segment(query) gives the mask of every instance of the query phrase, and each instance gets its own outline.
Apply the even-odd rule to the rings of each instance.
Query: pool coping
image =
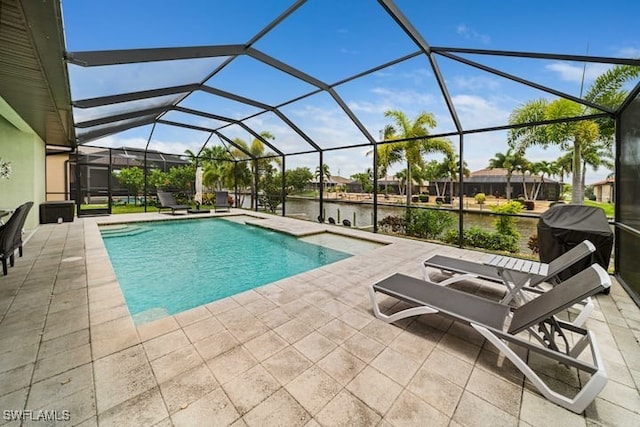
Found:
[[[89,219],[88,223],[94,222],[98,229],[111,226],[133,224],[156,223],[175,220],[186,220],[193,221],[208,220],[215,218],[243,217],[248,219],[243,224],[288,235],[297,238],[302,238],[326,233],[385,246],[393,243],[391,237],[371,238],[371,233],[345,227],[305,222],[300,224],[300,220],[283,217],[276,217],[268,214],[239,212],[231,211],[218,214],[212,212],[194,217],[190,215],[170,215],[159,213],[147,213],[141,218],[137,213],[135,219],[132,215],[129,220],[125,221],[121,218],[94,217]],[[177,316],[186,311],[192,310],[202,306],[280,281],[295,277],[325,266],[324,265],[270,282],[269,282],[239,293],[205,303],[178,313],[150,318],[146,311],[135,314],[128,313],[137,328],[146,324],[163,319],[167,317]],[[106,247],[103,246],[109,264],[113,268]],[[350,257],[358,255],[350,252]],[[120,282],[116,283],[121,291]],[[123,294],[123,299],[126,306],[126,299]],[[305,227],[310,229],[305,231]],[[370,248],[375,250],[380,248]]]

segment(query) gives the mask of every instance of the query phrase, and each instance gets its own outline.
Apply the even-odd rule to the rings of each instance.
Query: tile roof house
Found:
[[[615,177],[612,175],[603,180],[591,184],[595,196],[595,200],[598,202],[613,203],[615,199],[614,198],[614,185]]]
[[[506,169],[500,168],[485,168],[471,173],[469,177],[463,177],[463,194],[470,196],[474,196],[478,193],[483,193],[489,196],[506,197],[507,177]],[[538,175],[525,174],[524,181],[527,187],[527,194],[531,194],[531,188],[535,185],[541,184],[537,199],[542,200],[558,200],[561,193],[561,188],[562,184],[547,177],[542,177]],[[524,197],[523,180],[522,173],[516,171],[512,174],[510,182],[511,188],[511,197],[514,198]],[[429,194],[437,194],[436,187],[437,184],[441,190],[445,181],[447,184],[447,194],[451,192],[450,185],[448,180],[435,180],[430,183],[429,190]],[[455,182],[453,191],[454,195],[458,194],[459,183]]]

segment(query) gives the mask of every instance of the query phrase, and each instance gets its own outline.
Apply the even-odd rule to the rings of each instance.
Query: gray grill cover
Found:
[[[565,280],[596,262],[606,270],[609,264],[613,243],[613,233],[601,208],[579,205],[555,205],[541,215],[537,226],[540,261],[547,263],[551,261],[586,239],[590,240],[597,249],[591,256],[558,274],[561,280]]]

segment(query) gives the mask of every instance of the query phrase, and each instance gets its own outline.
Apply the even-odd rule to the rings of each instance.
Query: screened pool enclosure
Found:
[[[144,201],[155,193],[147,178],[154,169],[167,170],[176,165],[198,165],[216,161],[229,164],[235,180],[219,183],[234,196],[236,206],[259,210],[258,195],[267,193],[278,200],[276,212],[282,215],[298,215],[285,174],[303,167],[314,173],[315,204],[308,220],[327,217],[327,204],[356,199],[371,219],[367,225],[375,233],[388,206],[412,209],[443,209],[455,216],[458,229],[464,231],[469,199],[476,194],[464,184],[470,172],[488,168],[496,153],[508,152],[515,137],[538,137],[537,129],[555,129],[560,124],[576,128],[598,126],[601,133],[594,139],[613,146],[615,169],[614,207],[615,269],[617,276],[639,302],[640,268],[632,259],[640,248],[640,98],[639,59],[630,55],[610,56],[594,45],[583,54],[563,53],[562,18],[553,15],[553,5],[535,5],[547,13],[549,22],[559,22],[556,37],[539,37],[538,23],[522,18],[522,11],[509,4],[498,15],[520,17],[512,39],[493,43],[505,49],[487,49],[487,41],[463,25],[450,33],[441,30],[444,23],[456,28],[458,11],[452,6],[425,7],[421,2],[383,0],[350,2],[301,0],[288,2],[242,2],[221,6],[220,14],[209,20],[210,31],[194,31],[206,22],[191,5],[160,22],[154,22],[161,12],[149,11],[149,31],[158,38],[151,43],[110,36],[98,15],[83,23],[79,16],[65,11],[66,61],[69,77],[73,122],[67,198],[76,200],[79,214],[91,195],[98,195],[107,203],[99,209],[110,212],[114,198],[130,197],[114,180],[113,171],[135,164],[145,172]],[[448,162],[448,171],[438,179],[444,186],[432,189],[427,196],[453,202],[435,206],[421,203],[420,195],[426,196],[429,179],[416,178],[407,159],[390,161],[388,148],[399,143],[429,147],[420,153],[425,165]],[[599,86],[569,84],[552,72],[563,67],[579,71],[583,76],[622,67],[628,71],[615,97],[598,96]],[[557,144],[528,140],[527,157],[555,161],[571,150],[572,140]],[[554,115],[536,114],[516,117],[519,106],[542,99],[549,101],[566,100],[570,106]],[[402,112],[410,122],[424,111],[431,114],[421,135],[403,129],[395,113]],[[343,181],[337,178],[363,183],[358,196],[337,189]],[[278,170],[276,192],[261,179],[267,169]],[[450,143],[448,157],[436,148],[444,139]],[[80,31],[90,26],[95,37],[84,41]],[[597,27],[600,17],[594,14],[584,24]],[[497,203],[504,201],[504,194],[495,194]],[[525,171],[514,182],[526,181]]]

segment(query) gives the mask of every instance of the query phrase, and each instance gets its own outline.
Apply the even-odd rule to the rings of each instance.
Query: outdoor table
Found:
[[[491,266],[497,269],[498,274],[502,279],[508,290],[507,294],[501,302],[507,304],[514,299],[521,305],[525,303],[528,299],[521,289],[530,281],[532,275],[537,275],[546,276],[548,273],[548,264],[539,262],[526,260],[500,255],[492,255],[482,263]],[[513,272],[523,273],[518,280],[513,277]]]

